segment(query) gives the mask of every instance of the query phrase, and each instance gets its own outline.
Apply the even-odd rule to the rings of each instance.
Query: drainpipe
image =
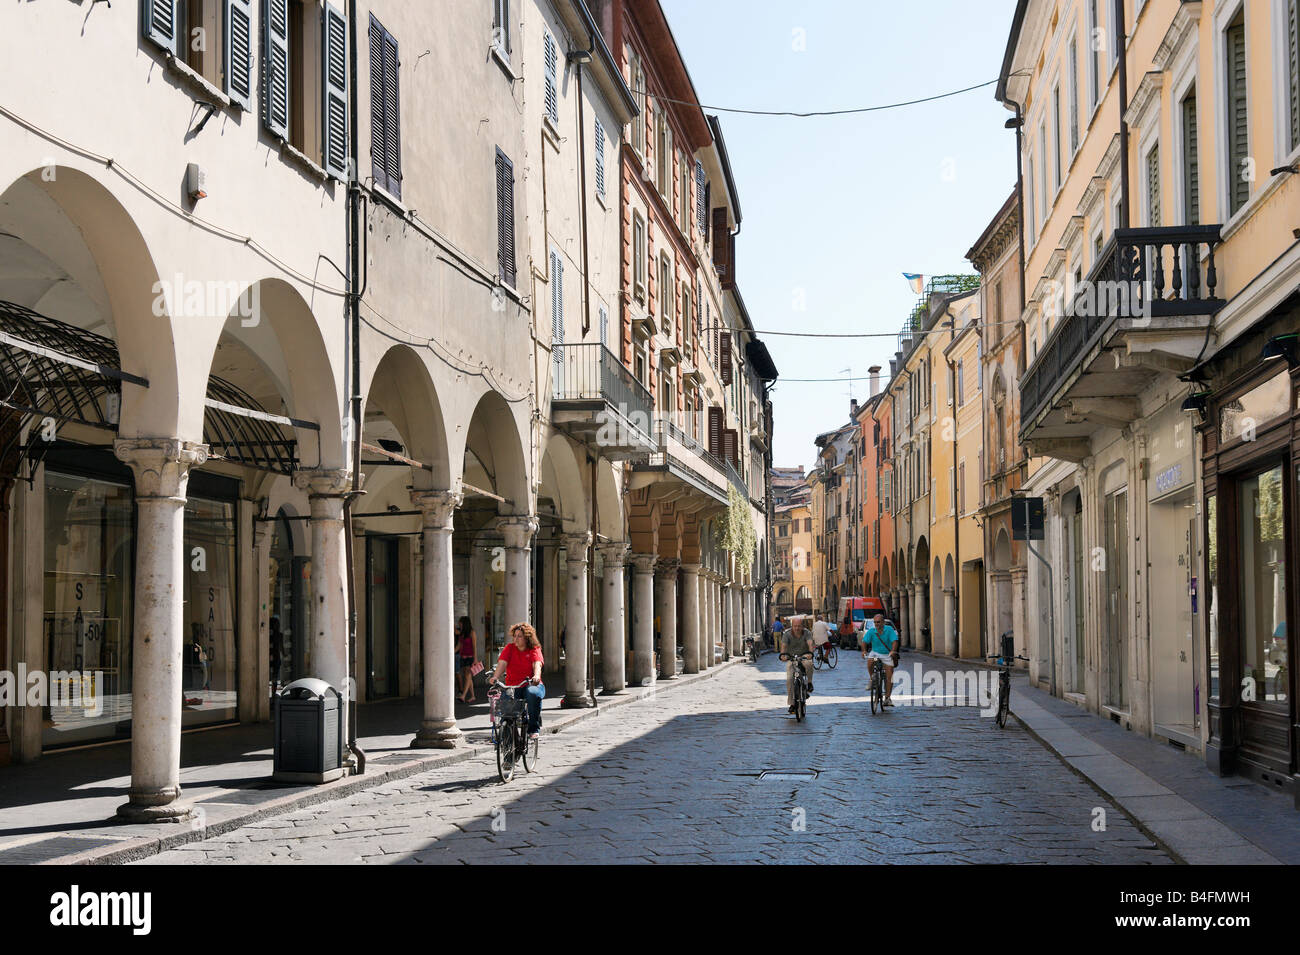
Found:
[[[349,155],[351,170],[347,192],[347,304],[349,315],[351,374],[350,416],[352,431],[352,490],[344,500],[344,522],[348,607],[348,675],[356,673],[357,598],[354,574],[352,504],[361,493],[361,412],[359,344],[360,332],[360,298],[365,289],[367,279],[361,279],[360,245],[361,235],[357,142],[358,136],[357,0],[348,0],[349,47]],[[356,774],[365,774],[366,755],[357,741],[357,701],[351,700],[348,709],[348,748],[356,761]]]
[[[1017,319],[1019,326],[1019,356],[1017,364],[1018,375],[1022,377],[1027,365],[1027,351],[1026,332],[1023,321],[1023,315],[1026,304],[1025,249],[1025,229],[1023,167],[1023,129],[1024,119],[1022,105],[1009,99],[1004,102],[1015,110],[1015,116],[1004,125],[1010,128],[1014,128],[1016,133],[1016,169],[1018,224],[1018,272],[1019,308]]]

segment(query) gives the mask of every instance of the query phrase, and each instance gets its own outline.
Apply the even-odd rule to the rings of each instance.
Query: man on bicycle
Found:
[[[784,631],[780,649],[782,655],[788,656],[786,678],[788,712],[795,712],[794,696],[795,664],[801,665],[806,673],[809,696],[813,691],[812,677],[813,668],[811,659],[800,659],[801,654],[812,652],[814,647],[813,640],[802,628],[803,617],[792,617],[790,628]]]
[[[884,706],[891,706],[892,684],[893,669],[898,665],[900,641],[899,635],[890,623],[886,622],[883,613],[877,613],[873,619],[873,627],[865,630],[862,636],[862,657],[868,661],[870,675],[876,666],[884,666]]]

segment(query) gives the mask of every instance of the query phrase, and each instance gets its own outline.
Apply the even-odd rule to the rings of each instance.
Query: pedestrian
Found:
[[[462,703],[471,704],[475,702],[472,667],[476,659],[474,633],[471,617],[462,615],[457,625],[456,630],[458,637],[457,651],[458,673],[461,683],[461,691],[458,697]]]

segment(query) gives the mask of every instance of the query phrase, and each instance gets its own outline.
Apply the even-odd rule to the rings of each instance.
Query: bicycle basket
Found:
[[[503,694],[497,702],[497,719],[523,718],[525,710],[525,702],[507,694]]]

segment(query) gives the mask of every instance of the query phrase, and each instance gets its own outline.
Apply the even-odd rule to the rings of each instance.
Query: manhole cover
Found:
[[[820,772],[816,770],[807,769],[805,770],[766,770],[761,772],[757,778],[761,781],[798,781],[815,780]]]

